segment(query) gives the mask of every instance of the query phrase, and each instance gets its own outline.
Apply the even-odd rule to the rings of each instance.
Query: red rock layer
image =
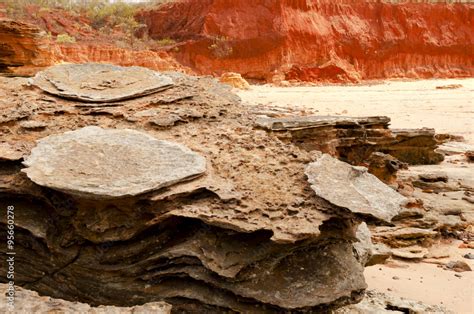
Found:
[[[161,71],[177,70],[184,72],[191,73],[192,71],[184,67],[180,64],[165,51],[157,52],[149,50],[135,50],[120,48],[106,44],[89,43],[59,44],[52,42],[47,34],[36,26],[8,19],[0,19],[0,72],[7,72],[19,75],[33,75],[39,70],[59,62],[70,62],[74,63],[95,62],[99,62],[110,63],[125,66],[142,66]]]
[[[54,64],[54,51],[45,33],[35,26],[7,19],[0,18],[0,71],[11,72],[28,75],[40,68]]]
[[[310,81],[356,81],[369,79],[400,78],[465,77],[474,76],[474,5],[457,3],[406,3],[395,4],[378,1],[306,0],[183,0],[139,13],[139,18],[149,26],[149,36],[156,38],[172,38],[183,43],[172,52],[178,61],[202,74],[220,74],[231,71],[240,73],[245,77],[270,81],[283,78]]]
[[[178,70],[182,72],[190,73],[193,72],[181,65],[166,52],[157,52],[149,50],[134,50],[119,48],[107,45],[85,44],[75,44],[71,45],[63,45],[59,46],[59,52],[58,59],[66,62],[77,63],[93,62],[108,63],[124,66],[141,66],[153,69],[159,71],[173,71]]]

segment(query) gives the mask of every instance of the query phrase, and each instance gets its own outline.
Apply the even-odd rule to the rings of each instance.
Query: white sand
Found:
[[[426,127],[435,128],[438,133],[447,133],[465,136],[467,143],[474,144],[474,79],[455,79],[449,80],[392,81],[388,81],[372,85],[357,85],[351,86],[331,85],[308,87],[288,87],[254,86],[248,91],[238,91],[239,95],[246,104],[270,104],[278,106],[289,106],[305,107],[315,109],[322,115],[368,116],[373,115],[386,115],[392,119],[391,128],[417,128]],[[449,85],[450,84],[460,84],[464,87],[457,89],[436,89],[437,86]]]

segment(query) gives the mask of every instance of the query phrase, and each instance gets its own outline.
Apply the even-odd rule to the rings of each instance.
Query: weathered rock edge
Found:
[[[84,64],[62,64],[53,66],[39,72],[32,78],[31,83],[41,89],[51,94],[66,98],[85,102],[106,103],[140,97],[170,88],[174,84],[171,78],[158,72],[142,67],[135,66],[129,67],[124,67],[107,64],[97,63],[88,63]]]
[[[175,83],[170,89],[138,98],[103,105],[66,100],[28,87],[23,79],[7,80],[0,78],[6,100],[0,99],[0,124],[8,127],[6,160],[0,162],[0,207],[15,206],[16,264],[15,283],[44,295],[98,305],[132,306],[149,302],[162,301],[172,304],[176,311],[203,312],[306,312],[323,311],[359,301],[365,289],[362,261],[358,260],[352,245],[356,240],[356,230],[360,220],[371,213],[360,213],[332,204],[314,193],[304,173],[306,165],[315,160],[318,154],[281,141],[276,135],[254,128],[255,115],[245,109],[227,87],[210,78],[167,73]],[[156,190],[127,197],[96,199],[36,184],[24,173],[21,158],[28,160],[36,140],[78,129],[88,125],[118,130],[129,129],[145,132],[154,138],[171,142],[182,143],[206,159],[206,171],[201,176]],[[32,121],[29,125],[48,125],[42,128],[24,128],[25,121]],[[6,222],[1,216],[0,233],[8,229]],[[80,141],[70,145],[84,146]],[[85,151],[84,156],[96,156]]]
[[[159,140],[145,133],[129,129],[113,130],[90,126],[78,130],[66,132],[62,134],[49,136],[38,141],[37,145],[23,163],[27,168],[22,170],[34,182],[39,185],[49,187],[69,194],[86,198],[100,199],[120,197],[129,197],[170,186],[177,183],[203,175],[206,170],[206,159],[182,145],[172,142]]]

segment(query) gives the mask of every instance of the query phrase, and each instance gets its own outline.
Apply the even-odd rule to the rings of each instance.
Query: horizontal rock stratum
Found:
[[[9,19],[0,18],[0,72],[6,71],[10,68],[14,68],[21,67],[21,74],[29,74],[34,73],[39,69],[52,65],[55,61],[54,50],[51,43],[46,37],[46,33],[37,27],[33,25],[28,24]]]
[[[170,38],[182,43],[172,53],[178,61],[202,74],[221,74],[225,72],[237,72],[248,78],[270,81],[288,80],[348,82],[371,79],[396,78],[467,77],[474,75],[474,44],[473,19],[474,5],[469,3],[392,3],[381,1],[316,0],[300,1],[287,0],[277,1],[255,0],[183,0],[167,4],[153,10],[143,11],[138,18],[148,25],[150,36],[156,39]]]

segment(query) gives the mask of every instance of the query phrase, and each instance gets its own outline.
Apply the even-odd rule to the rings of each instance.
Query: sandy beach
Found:
[[[419,128],[424,127],[435,128],[437,133],[447,133],[464,136],[466,143],[474,144],[474,79],[452,79],[448,80],[392,81],[379,82],[373,84],[355,85],[351,86],[343,85],[329,85],[292,87],[252,86],[251,90],[237,92],[245,104],[270,104],[275,106],[307,108],[315,109],[322,115],[362,116],[383,115],[391,117],[391,128]],[[450,85],[463,85],[455,89],[436,89]]]
[[[376,265],[365,268],[365,277],[370,289],[405,298],[421,301],[427,304],[443,306],[454,313],[465,314],[473,313],[474,309],[474,274],[472,271],[459,273],[443,269],[440,265],[423,262],[405,262],[397,260],[383,265]],[[473,249],[462,249],[456,248],[462,241],[454,241],[450,244],[438,244],[432,248],[438,251],[443,251],[450,256],[446,258],[433,260],[434,262],[439,263],[453,260],[466,261],[474,270],[474,261],[463,258],[463,254],[474,253]]]

